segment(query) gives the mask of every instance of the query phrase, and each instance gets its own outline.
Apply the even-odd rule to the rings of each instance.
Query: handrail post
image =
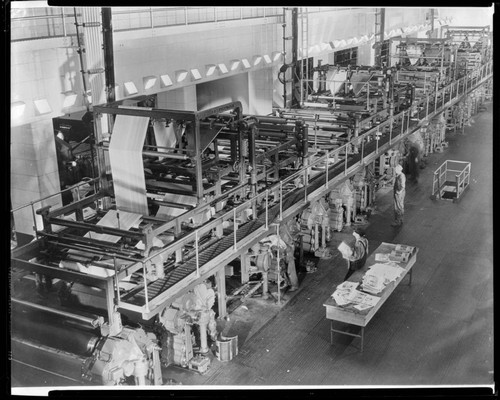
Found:
[[[307,186],[306,182],[309,180],[307,178],[308,168],[305,168],[304,171],[304,201],[306,204],[307,200]]]
[[[33,204],[33,202],[29,205],[31,205],[33,220],[33,228],[35,236],[38,240],[37,227],[36,216]]]
[[[326,178],[325,187],[328,188],[329,178],[329,152],[327,152],[326,155]]]
[[[283,183],[281,179],[280,181],[279,199],[280,209],[280,218],[279,216],[280,221],[282,220],[283,206],[282,199],[283,201]]]
[[[141,261],[143,272],[144,289],[145,293],[145,302],[146,310],[150,311],[149,310],[149,301],[148,297],[147,278],[147,274],[146,270],[145,263]]]
[[[198,229],[196,229],[195,234],[195,249],[196,265],[197,275],[198,279],[200,277],[199,266],[199,256],[198,237]]]
[[[364,135],[361,139],[361,159],[363,165],[364,163],[364,137],[365,139]]]
[[[437,109],[438,95],[439,91],[438,89],[438,85],[436,81],[436,89],[434,105],[434,112],[435,114]]]
[[[389,135],[390,133],[389,141],[389,145],[391,145],[392,141],[392,132],[393,128],[392,117],[391,118],[391,122],[389,126]]]
[[[281,290],[280,286],[281,282],[281,269],[280,260],[279,241],[279,224],[277,224],[276,227],[276,234],[278,238],[278,242],[277,259],[277,283],[278,305],[280,305],[281,297]]]
[[[115,291],[116,299],[117,299],[116,304],[118,306],[120,302],[120,292],[118,283],[118,271],[116,263],[116,255],[113,255],[113,259],[114,273],[115,271],[113,278]]]
[[[269,206],[268,201],[269,195],[269,191],[267,188],[265,192],[266,197],[266,201],[265,216],[265,225],[267,231],[268,229],[268,210]]]
[[[426,118],[428,117],[429,111],[429,96],[430,95],[426,94]]]
[[[347,162],[348,154],[347,143],[345,146],[345,162],[344,166],[345,166],[344,174],[347,175]]]
[[[405,111],[403,109],[402,115],[401,126],[401,130],[400,135],[402,135],[404,130],[404,115]]]
[[[237,229],[236,212],[236,208],[234,208],[233,211],[233,234],[234,242],[233,246],[236,251],[237,245],[236,247],[237,238],[236,233]]]

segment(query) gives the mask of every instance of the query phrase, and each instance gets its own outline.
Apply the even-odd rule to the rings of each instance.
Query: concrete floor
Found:
[[[372,252],[382,241],[414,245],[420,248],[414,269],[412,286],[400,285],[372,320],[365,331],[364,353],[359,352],[360,339],[335,334],[332,346],[323,303],[343,279],[347,267],[339,255],[329,260],[319,260],[317,272],[305,275],[299,291],[285,295],[285,306],[276,306],[272,300],[250,299],[230,316],[231,324],[224,327],[225,332],[239,333],[239,353],[233,360],[223,363],[214,358],[209,371],[204,376],[176,367],[165,368],[164,377],[186,386],[233,387],[249,386],[310,385],[321,387],[355,385],[493,385],[493,268],[492,107],[491,102],[486,110],[475,116],[475,123],[465,129],[465,135],[449,133],[449,147],[444,152],[428,155],[426,168],[421,171],[419,184],[407,184],[405,223],[401,228],[392,228],[392,192],[390,188],[380,190],[377,195],[375,212],[370,217],[369,224],[364,226]],[[472,165],[470,187],[459,203],[430,199],[433,171],[446,159],[470,161]],[[330,246],[336,246],[349,230],[333,236]]]

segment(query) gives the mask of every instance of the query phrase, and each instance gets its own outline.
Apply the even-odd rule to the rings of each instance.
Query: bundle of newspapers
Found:
[[[361,311],[372,307],[376,305],[380,298],[375,296],[370,295],[357,290],[358,282],[350,282],[346,281],[339,285],[338,285],[336,291],[331,295],[339,306],[344,306],[352,303],[353,307]]]
[[[386,263],[388,264],[375,264],[371,266],[365,274],[362,279],[362,290],[366,292],[374,294],[378,294],[383,291],[386,286],[391,282],[397,280],[405,270],[402,268],[394,264]]]

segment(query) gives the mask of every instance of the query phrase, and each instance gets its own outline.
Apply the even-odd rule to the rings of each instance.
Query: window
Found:
[[[357,57],[358,49],[356,46],[355,48],[351,48],[343,50],[338,51],[334,53],[334,64],[338,66],[347,67],[348,65],[355,66],[357,65]]]

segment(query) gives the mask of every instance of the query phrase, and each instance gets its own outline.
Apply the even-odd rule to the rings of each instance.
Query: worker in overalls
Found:
[[[397,165],[394,170],[395,174],[394,189],[394,206],[395,222],[390,226],[401,226],[403,223],[404,205],[406,178],[405,174],[403,173],[403,169],[401,165]]]
[[[344,280],[345,281],[356,271],[364,267],[367,258],[368,250],[368,240],[361,234],[359,234],[354,230],[353,235],[355,239],[354,243],[351,247],[351,254],[347,257],[348,265],[348,270]]]
[[[295,249],[293,245],[287,245],[286,250],[287,275],[290,282],[290,287],[288,291],[292,292],[297,290],[299,287],[299,283],[297,274],[296,269],[294,251]]]
[[[418,183],[419,174],[420,156],[420,150],[417,144],[411,144],[409,148],[408,160],[408,164],[410,177],[410,181],[417,183]]]

